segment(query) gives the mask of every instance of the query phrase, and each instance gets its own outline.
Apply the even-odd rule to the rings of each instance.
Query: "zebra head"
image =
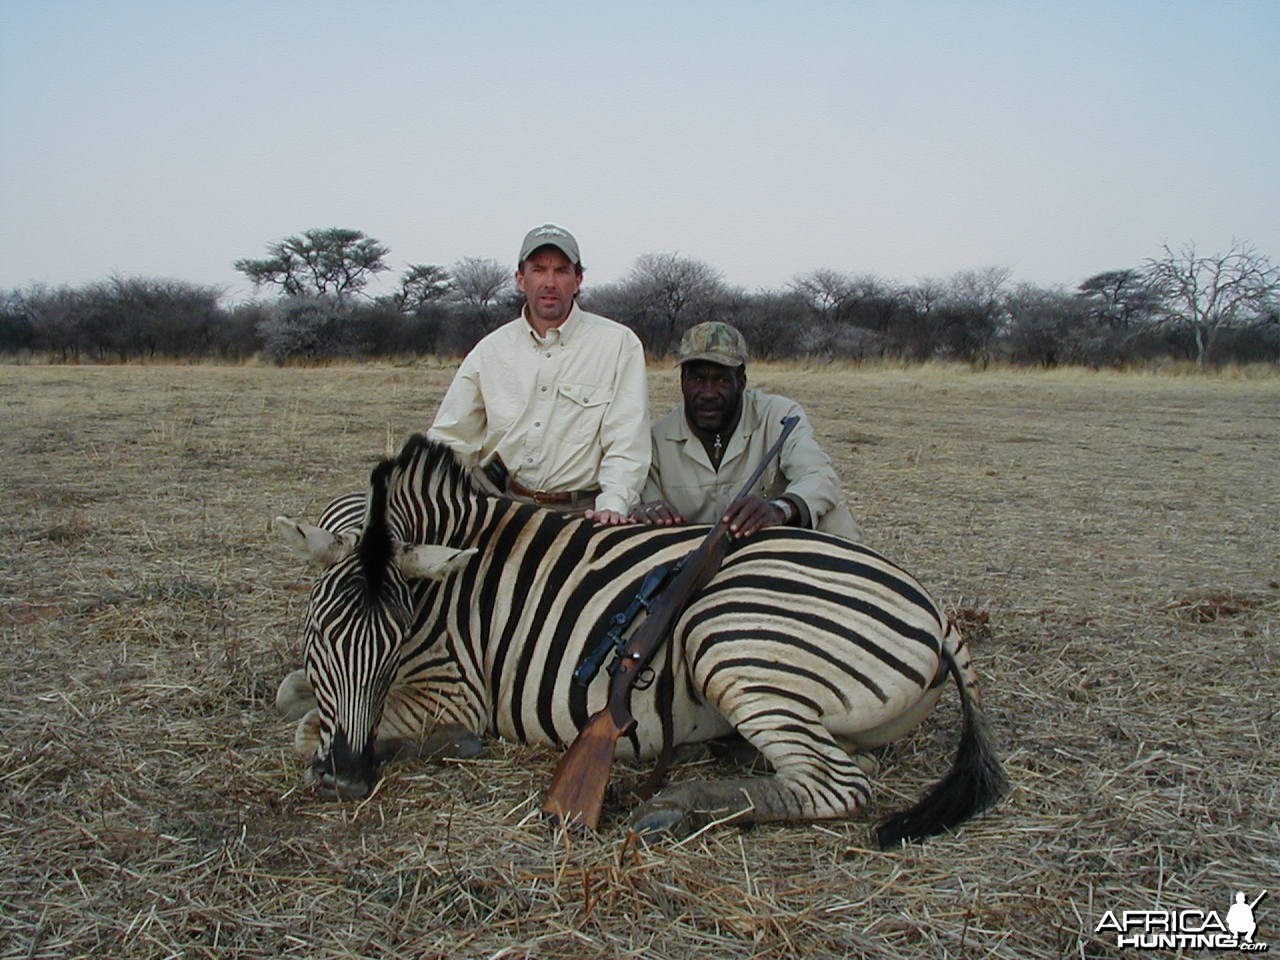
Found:
[[[306,677],[316,704],[307,747],[315,746],[311,758],[312,779],[322,791],[341,797],[365,797],[376,781],[378,728],[387,695],[400,664],[403,642],[412,631],[424,580],[439,581],[464,568],[476,551],[414,541],[414,531],[406,528],[403,506],[395,502],[407,476],[403,458],[382,462],[373,472],[362,526],[336,531],[277,517],[272,526],[294,553],[324,568],[311,591],[304,633]]]

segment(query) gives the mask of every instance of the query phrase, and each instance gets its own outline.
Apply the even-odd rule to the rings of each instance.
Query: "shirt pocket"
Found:
[[[578,382],[562,382],[557,387],[556,395],[557,401],[553,411],[553,427],[564,439],[572,438],[582,442],[592,440],[598,435],[605,412],[613,398],[613,392],[608,387]]]

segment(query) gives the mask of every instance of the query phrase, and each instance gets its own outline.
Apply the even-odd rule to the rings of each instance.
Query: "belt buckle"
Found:
[[[534,503],[540,505],[545,505],[556,502],[554,495],[542,490],[531,491],[530,498]]]

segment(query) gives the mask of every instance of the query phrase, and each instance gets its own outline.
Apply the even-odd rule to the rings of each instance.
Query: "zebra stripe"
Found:
[[[523,742],[565,745],[606,700],[608,677],[602,674],[585,688],[570,679],[582,657],[635,595],[645,574],[657,564],[675,562],[703,538],[705,527],[604,527],[528,505],[480,496],[448,449],[415,436],[398,457],[375,468],[368,497],[342,497],[325,510],[320,525],[336,534],[359,530],[356,548],[324,571],[312,592],[306,634],[306,671],[317,705],[300,730],[319,784],[341,794],[364,794],[376,779],[376,758],[397,741],[490,733]],[[636,812],[638,828],[687,830],[726,808],[754,821],[847,817],[870,801],[870,780],[848,749],[874,746],[903,735],[930,710],[949,672],[960,690],[966,730],[953,772],[913,811],[886,826],[885,842],[945,830],[994,802],[1004,784],[979,708],[976,682],[967,648],[919,582],[886,558],[862,546],[812,531],[774,527],[733,546],[717,576],[688,604],[674,627],[670,660],[653,685],[634,694],[632,709],[639,723],[618,749],[633,756],[653,756],[661,748],[664,722],[677,743],[697,742],[737,732],[757,748],[774,769],[771,777],[688,782],[662,792]],[[476,553],[442,582],[407,578],[398,569],[401,544],[435,544]],[[671,704],[670,716],[662,716],[660,692]]]

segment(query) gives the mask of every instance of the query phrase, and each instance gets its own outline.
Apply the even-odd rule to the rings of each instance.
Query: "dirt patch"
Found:
[[[1245,594],[1230,590],[1208,592],[1202,595],[1176,598],[1165,604],[1165,609],[1171,611],[1176,617],[1196,623],[1213,623],[1219,621],[1245,617],[1265,607],[1271,607],[1273,613],[1280,612],[1280,592]],[[1272,582],[1270,586],[1274,592],[1280,586]]]

